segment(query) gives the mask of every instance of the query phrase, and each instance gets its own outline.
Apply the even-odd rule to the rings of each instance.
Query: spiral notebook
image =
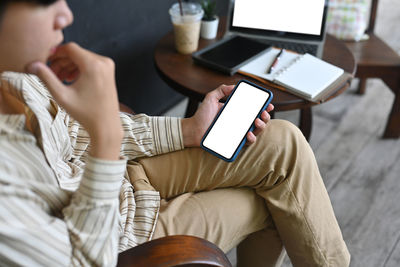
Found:
[[[337,88],[340,82],[345,83],[350,79],[351,75],[347,73],[342,69],[318,58],[309,54],[302,55],[289,51],[284,51],[281,56],[276,67],[272,73],[268,73],[269,67],[279,53],[280,49],[273,48],[259,56],[239,69],[239,73],[255,78],[265,79],[281,86],[287,90],[307,100],[315,102],[321,102],[326,92],[335,87]]]

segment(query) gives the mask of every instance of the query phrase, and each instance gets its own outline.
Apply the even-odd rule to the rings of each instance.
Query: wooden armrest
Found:
[[[122,267],[144,266],[148,267],[197,266],[205,266],[231,267],[231,264],[223,252],[218,247],[207,240],[191,236],[175,235],[153,240],[130,249],[119,254],[117,266]]]

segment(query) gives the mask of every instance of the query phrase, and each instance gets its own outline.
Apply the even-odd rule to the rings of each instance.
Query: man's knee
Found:
[[[261,139],[260,142],[274,142],[278,144],[291,145],[292,142],[307,142],[303,134],[299,128],[295,125],[289,121],[285,120],[274,119],[269,122],[266,129],[264,130],[259,139]]]
[[[270,121],[271,125],[270,126],[273,130],[278,131],[282,134],[281,135],[285,134],[289,134],[291,135],[304,137],[301,131],[296,125],[291,122],[286,120],[275,119]]]
[[[260,156],[266,165],[275,170],[276,174],[280,172],[285,173],[299,164],[307,163],[308,164],[312,162],[314,165],[315,159],[314,154],[308,142],[298,127],[289,121],[281,120],[271,120],[264,133],[260,136],[260,140],[257,140],[258,144],[256,145],[259,150]]]

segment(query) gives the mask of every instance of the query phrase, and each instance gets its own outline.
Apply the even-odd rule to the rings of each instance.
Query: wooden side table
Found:
[[[189,103],[186,112],[186,117],[192,116],[205,95],[222,84],[235,84],[242,79],[246,79],[271,90],[274,94],[273,103],[275,107],[275,112],[300,109],[300,123],[299,127],[302,131],[305,137],[309,139],[312,127],[312,112],[311,107],[318,104],[303,99],[288,92],[276,88],[271,84],[265,84],[240,74],[229,76],[196,64],[192,60],[191,55],[182,55],[176,52],[174,45],[174,36],[172,31],[161,38],[157,44],[155,49],[154,56],[155,65],[158,72],[161,77],[170,87],[188,97],[189,97]],[[328,34],[325,43],[323,59],[343,69],[349,73],[354,74],[356,69],[356,64],[353,56],[351,52],[343,43]],[[343,93],[350,86],[351,78],[349,80],[333,89],[330,96],[325,100],[327,101]],[[199,40],[199,49],[211,44],[223,36],[225,28],[224,21],[220,25],[217,38],[211,41],[203,39]]]

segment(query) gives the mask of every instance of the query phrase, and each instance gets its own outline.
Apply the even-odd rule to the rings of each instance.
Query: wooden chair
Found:
[[[385,131],[384,130],[383,138],[396,138],[400,137],[400,56],[380,38],[374,34],[374,29],[378,4],[378,0],[372,0],[369,24],[366,32],[369,36],[368,40],[357,42],[346,42],[347,47],[352,51],[357,63],[356,78],[360,78],[358,93],[362,94],[365,93],[366,81],[367,78],[380,78],[391,89],[395,96],[395,97],[391,112],[388,118]]]
[[[175,266],[184,267],[192,267],[196,266],[209,267],[231,267],[231,264],[225,255],[217,246],[206,240],[197,237],[176,235],[177,236],[170,236],[150,241],[121,253],[118,258],[118,262],[117,267],[143,267],[171,267]]]

